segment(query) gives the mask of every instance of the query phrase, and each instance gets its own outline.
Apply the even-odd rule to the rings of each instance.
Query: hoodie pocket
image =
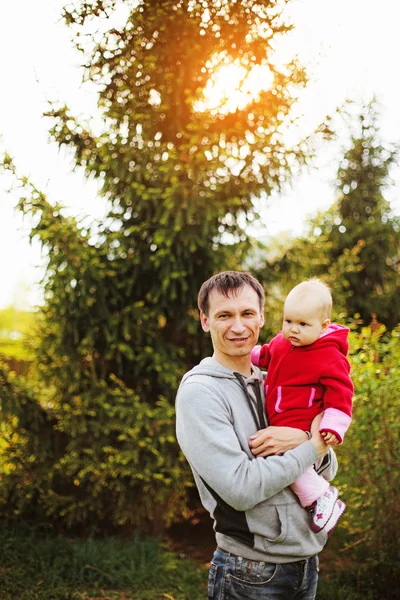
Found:
[[[270,556],[270,562],[287,562],[289,556],[295,561],[307,556],[314,555],[321,551],[328,537],[324,530],[316,534],[311,531],[309,514],[294,497],[293,493],[288,489],[266,502],[277,501],[277,504],[262,504],[248,514],[250,529],[255,533],[255,542],[254,549]]]
[[[266,549],[271,543],[275,544],[283,542],[287,536],[288,522],[287,507],[284,505],[267,506],[264,510],[264,522],[265,532],[263,535],[263,542]]]
[[[269,398],[269,402],[273,402],[274,408],[276,413],[281,413],[289,410],[304,409],[311,408],[315,402],[319,400],[321,395],[317,387],[309,386],[278,386],[276,393],[276,398],[273,399]]]

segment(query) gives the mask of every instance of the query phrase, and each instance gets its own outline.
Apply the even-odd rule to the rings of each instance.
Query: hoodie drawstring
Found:
[[[238,380],[245,394],[254,419],[256,425],[258,429],[263,429],[267,427],[264,410],[264,405],[261,394],[259,382],[257,380],[255,383],[255,390],[257,411],[255,410],[253,400],[250,395],[247,386],[244,376],[237,372],[233,372],[233,374]]]

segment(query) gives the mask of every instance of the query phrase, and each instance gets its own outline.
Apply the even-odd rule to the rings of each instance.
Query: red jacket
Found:
[[[324,415],[320,426],[320,431],[332,431],[342,442],[344,434],[351,422],[353,385],[349,375],[350,366],[346,357],[348,350],[348,328],[332,323],[326,332],[311,345],[296,348],[279,333],[269,344],[255,347],[252,352],[252,362],[268,370],[265,386],[266,396],[266,411],[270,425],[294,427],[309,431],[314,417],[324,411]]]

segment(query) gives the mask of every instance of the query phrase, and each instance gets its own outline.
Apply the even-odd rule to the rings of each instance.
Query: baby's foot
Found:
[[[338,496],[338,490],[332,486],[329,486],[325,492],[315,501],[311,507],[311,512],[312,516],[311,521],[311,530],[316,533],[322,530],[326,526],[334,511],[334,509]]]

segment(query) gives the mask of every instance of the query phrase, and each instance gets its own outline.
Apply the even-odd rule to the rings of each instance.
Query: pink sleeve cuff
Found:
[[[347,430],[351,423],[351,417],[343,412],[337,409],[329,408],[324,411],[324,414],[320,424],[319,431],[328,431],[334,433],[338,438],[341,444]]]
[[[261,345],[254,346],[251,352],[251,363],[256,366],[259,366],[260,359]]]

